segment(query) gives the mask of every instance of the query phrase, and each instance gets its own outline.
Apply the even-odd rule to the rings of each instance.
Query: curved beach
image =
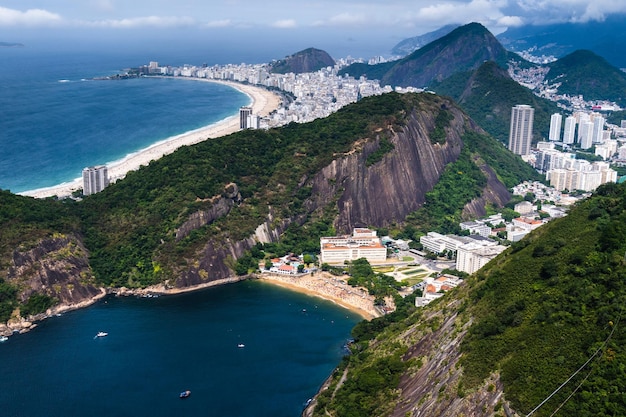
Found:
[[[239,131],[239,116],[236,114],[219,122],[157,142],[149,147],[127,156],[121,160],[107,164],[109,176],[112,182],[122,178],[130,171],[138,169],[143,165],[148,165],[151,161],[173,152],[181,146],[196,144],[210,138],[220,137]],[[236,89],[250,97],[253,113],[262,117],[266,116],[279,107],[280,103],[280,97],[274,93],[259,87],[231,82],[196,78],[186,78],[180,77],[181,80],[188,80],[220,83]],[[21,195],[42,198],[57,196],[61,197],[71,195],[71,193],[83,187],[81,178],[76,180],[50,187],[28,191],[20,193]]]

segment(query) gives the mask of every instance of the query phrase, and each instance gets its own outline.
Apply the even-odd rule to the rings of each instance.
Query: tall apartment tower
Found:
[[[594,124],[589,121],[581,121],[579,127],[579,131],[578,138],[580,145],[581,149],[588,149],[592,147],[593,141],[593,134]]]
[[[603,133],[605,121],[604,117],[600,116],[601,115],[596,115],[593,119],[593,125],[592,142],[595,143],[599,143],[603,142]]]
[[[240,129],[246,129],[249,127],[248,122],[249,116],[252,115],[252,108],[250,107],[241,107],[239,112],[240,120]]]
[[[573,116],[568,116],[565,120],[563,136],[563,144],[573,144],[575,140],[576,118]]]
[[[101,191],[109,185],[108,171],[106,166],[100,165],[101,166],[96,166],[84,168],[82,172],[83,184],[83,195],[89,195],[94,194]]]
[[[509,149],[514,153],[518,155],[526,155],[530,154],[530,150],[532,138],[534,115],[534,108],[528,105],[517,105],[512,108],[509,141]]]
[[[562,117],[560,113],[555,113],[551,116],[549,136],[549,141],[557,141],[557,142],[561,140],[561,131]]]

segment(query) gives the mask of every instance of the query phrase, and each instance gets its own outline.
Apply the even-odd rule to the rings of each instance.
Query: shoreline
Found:
[[[107,296],[112,295],[117,297],[128,296],[144,297],[157,295],[161,296],[174,295],[192,292],[212,287],[240,282],[251,279],[262,281],[270,285],[275,285],[289,290],[324,299],[353,312],[368,321],[382,315],[374,306],[374,297],[369,295],[363,288],[355,288],[348,285],[342,279],[335,277],[328,273],[319,271],[313,274],[298,276],[289,276],[263,273],[242,277],[231,277],[183,288],[169,288],[162,284],[140,289],[116,288],[100,288],[100,293],[93,297],[74,304],[63,304],[54,306],[46,312],[32,317],[19,320],[10,320],[6,323],[0,323],[0,335],[10,336],[15,332],[24,333],[34,329],[42,321],[53,316],[88,307]]]
[[[189,146],[210,139],[228,135],[239,131],[239,115],[235,114],[212,124],[158,141],[148,147],[127,155],[123,158],[106,164],[109,177],[112,183],[124,177],[128,172],[136,170],[142,166],[147,165],[151,162],[173,152],[181,146]],[[280,106],[280,97],[276,94],[260,87],[228,81],[187,77],[168,77],[184,80],[210,82],[226,85],[239,91],[250,98],[253,113],[262,117],[268,115]],[[21,192],[16,194],[37,198],[58,197],[69,196],[75,191],[83,187],[82,178],[80,177],[71,181],[49,187]]]
[[[381,316],[380,312],[374,307],[374,297],[369,295],[363,288],[350,286],[342,280],[327,273],[319,271],[311,275],[293,276],[263,273],[258,275],[258,279],[265,281],[272,285],[277,285],[290,290],[321,298],[332,302],[361,316],[363,319],[368,321]]]

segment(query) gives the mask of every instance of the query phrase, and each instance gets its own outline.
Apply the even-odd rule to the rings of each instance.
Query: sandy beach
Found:
[[[374,297],[368,294],[365,289],[352,287],[346,283],[344,279],[332,275],[326,272],[318,272],[311,275],[293,276],[263,273],[258,275],[259,278],[265,280],[272,284],[282,286],[291,290],[301,292],[331,301],[358,314],[367,320],[381,316],[380,312],[374,307]]]
[[[109,178],[113,182],[124,177],[127,172],[135,170],[144,165],[148,165],[151,161],[173,152],[181,146],[195,144],[210,138],[220,137],[239,131],[239,118],[238,114],[214,124],[163,140],[128,156],[121,160],[107,164]],[[259,87],[231,82],[194,78],[188,78],[180,77],[181,80],[186,80],[221,83],[235,88],[250,97],[252,110],[253,113],[262,117],[267,115],[279,107],[280,97],[274,93]],[[71,195],[72,192],[82,188],[83,184],[81,178],[74,181],[50,187],[19,193],[22,195],[40,198],[55,196],[61,197]]]

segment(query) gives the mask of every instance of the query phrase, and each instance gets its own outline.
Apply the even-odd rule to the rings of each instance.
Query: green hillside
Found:
[[[485,27],[478,23],[471,23],[455,29],[446,35],[426,45],[400,60],[374,65],[357,64],[344,68],[341,73],[352,75],[357,78],[363,75],[370,79],[378,79],[382,85],[403,86],[412,86],[418,88],[423,88],[431,86],[433,82],[439,82],[457,73],[475,69],[486,61],[494,61],[505,66],[510,59],[523,61],[520,57],[505,50],[497,40]]]
[[[498,375],[504,394],[483,410],[481,415],[502,416],[504,401],[519,415],[527,415],[538,406],[533,416],[572,415],[585,417],[626,416],[626,322],[623,317],[626,309],[626,185],[606,184],[598,189],[595,195],[572,209],[568,216],[543,226],[499,256],[453,292],[424,308],[416,309],[409,298],[396,313],[360,324],[352,331],[355,338],[351,356],[345,359],[330,381],[329,389],[321,392],[314,416],[400,415],[397,408],[409,404],[412,413],[401,415],[426,415],[421,407],[435,396],[435,402],[458,406],[466,400],[466,410],[475,410],[475,401],[495,391],[493,375]],[[411,381],[431,357],[440,353],[440,343],[444,346],[452,365],[449,370],[424,374],[430,378],[423,384],[441,388],[426,389],[425,397],[411,396]],[[423,350],[426,343],[442,327],[442,320],[452,317],[453,329],[431,344],[433,350]],[[450,335],[462,335],[460,345],[450,349]],[[454,379],[454,386],[447,386],[432,376]],[[454,363],[456,349],[460,357],[458,364]],[[439,366],[446,366],[447,358]]]
[[[545,417],[569,396],[573,395],[563,406],[561,415],[594,416],[626,415],[626,374],[623,370],[626,363],[626,321],[621,320],[626,306],[626,262],[624,258],[626,247],[626,187],[609,184],[599,188],[594,198],[582,203],[565,218],[552,222],[536,231],[478,273],[472,281],[466,306],[476,319],[463,345],[465,374],[469,383],[477,383],[493,371],[500,370],[506,396],[518,411],[527,414],[589,359],[589,364],[560,392],[551,399],[536,415]]]
[[[527,88],[522,86],[511,78],[505,69],[501,68],[494,62],[486,62],[473,72],[457,73],[431,88],[439,94],[449,96],[455,100],[480,126],[501,142],[507,144],[509,135],[511,112],[512,107],[519,104],[528,104],[535,109],[534,118],[533,143],[548,137],[551,114],[561,112],[556,104],[548,100],[538,97]]]
[[[99,193],[86,197],[82,201],[45,199],[41,200],[0,192],[0,269],[9,268],[14,248],[32,248],[42,239],[59,233],[79,236],[89,254],[89,265],[99,283],[105,286],[137,288],[162,282],[195,263],[199,251],[209,241],[241,241],[254,234],[257,226],[265,221],[271,206],[273,222],[304,216],[301,222],[292,224],[282,236],[282,242],[265,245],[270,253],[288,250],[301,253],[319,250],[319,237],[332,231],[337,208],[331,205],[312,214],[304,207],[312,189],[301,185],[302,178],[311,177],[337,157],[351,151],[361,151],[363,142],[376,136],[383,126],[398,131],[407,121],[406,116],[416,109],[434,115],[435,126],[430,139],[442,134],[447,126],[450,102],[432,94],[403,94],[392,93],[363,99],[326,118],[303,124],[292,124],[273,130],[248,130],[183,148],[133,172]],[[480,193],[486,179],[474,161],[486,161],[508,187],[523,180],[537,177],[532,169],[488,136],[466,133],[464,141],[467,146],[458,162],[448,166],[441,185],[436,186],[424,209],[409,220],[411,227],[424,228],[437,225],[440,217],[449,224],[459,218],[460,209]],[[218,198],[232,199],[229,213],[209,223],[192,229],[181,237],[176,234],[192,215],[212,208]],[[227,267],[242,275],[255,266],[257,257],[247,255],[230,261]],[[382,146],[369,157],[382,158],[381,152],[391,152],[394,148]],[[450,186],[460,192],[445,192]]]
[[[550,70],[546,77],[546,81],[551,84],[560,83],[558,90],[559,94],[578,95],[583,95],[586,100],[608,100],[616,102],[622,106],[626,105],[626,74],[610,64],[603,58],[588,50],[578,50],[548,65]]]

